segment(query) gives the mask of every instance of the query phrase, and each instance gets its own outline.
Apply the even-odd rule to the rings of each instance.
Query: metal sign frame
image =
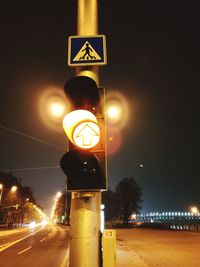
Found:
[[[107,63],[106,43],[106,39],[105,35],[96,35],[92,36],[69,36],[68,41],[68,66],[74,67],[81,66],[87,66],[94,65],[99,66],[106,65]],[[80,53],[85,51],[85,55],[83,52],[84,55],[78,59],[74,60],[77,56]],[[90,53],[97,53],[94,55],[98,55],[97,59],[93,59],[95,58],[95,56],[91,56]],[[86,49],[81,49],[85,46],[86,43],[86,46],[90,48]],[[87,56],[87,59],[85,59],[85,56]],[[87,46],[87,42],[89,45]]]

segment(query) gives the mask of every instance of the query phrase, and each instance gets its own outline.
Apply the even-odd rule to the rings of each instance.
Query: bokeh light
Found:
[[[17,186],[12,186],[11,188],[11,192],[14,193],[17,191]]]
[[[47,127],[53,130],[58,131],[63,131],[62,126],[62,122],[64,117],[69,110],[69,105],[67,105],[67,101],[62,88],[54,86],[49,86],[45,88],[42,91],[41,95],[39,96],[38,107],[40,118]]]
[[[198,207],[196,206],[192,206],[191,208],[190,206],[191,213],[196,214],[199,212]]]
[[[50,112],[51,112],[53,116],[58,117],[63,117],[61,116],[65,115],[65,107],[62,102],[52,102],[54,103],[50,103],[49,108],[50,108]]]
[[[129,108],[128,103],[124,96],[119,92],[117,91],[110,91],[106,96],[106,106],[105,110],[106,116],[106,121],[108,125],[115,126],[121,129],[126,125],[129,117]]]
[[[116,122],[120,120],[122,115],[122,109],[120,105],[119,104],[119,103],[112,102],[110,103],[109,104],[107,108],[107,116],[112,122]]]

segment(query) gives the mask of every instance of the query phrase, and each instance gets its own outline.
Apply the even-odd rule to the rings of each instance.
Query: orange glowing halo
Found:
[[[41,91],[43,92],[39,95],[38,104],[38,109],[40,117],[40,118],[47,127],[53,130],[58,131],[62,131],[62,121],[64,116],[69,109],[69,105],[68,105],[62,88],[55,86],[47,86]]]
[[[93,113],[90,112],[86,110],[74,110],[66,115],[63,121],[63,127],[66,134],[72,143],[79,147],[84,149],[88,149],[93,147],[99,142],[100,138],[100,131],[99,127],[97,123],[97,120]]]
[[[105,110],[106,116],[106,120],[107,124],[111,126],[115,126],[121,129],[126,125],[129,117],[129,107],[128,102],[122,94],[121,92],[115,91],[111,91],[107,93],[106,98],[106,106]]]

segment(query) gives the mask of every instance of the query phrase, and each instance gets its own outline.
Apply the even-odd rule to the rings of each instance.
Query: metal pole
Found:
[[[74,192],[72,195],[71,207],[70,234],[70,248],[69,267],[100,267],[100,216],[101,194],[100,192]],[[78,0],[77,27],[77,34],[82,36],[87,35],[94,35],[98,34],[98,5],[97,0]],[[76,67],[76,76],[82,75],[90,77],[94,79],[99,86],[99,71],[98,67],[91,66],[89,67]]]
[[[77,35],[85,36],[90,35],[94,35],[98,34],[98,4],[97,0],[78,0],[77,24]],[[89,66],[87,67],[77,67],[76,70],[76,74],[77,76],[82,75],[88,76],[92,78],[96,81],[97,85],[99,85],[99,67],[93,66]]]
[[[1,188],[0,195],[0,206],[1,204],[2,196],[3,192],[3,188]]]

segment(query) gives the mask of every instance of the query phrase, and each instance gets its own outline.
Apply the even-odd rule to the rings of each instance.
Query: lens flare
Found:
[[[121,130],[125,126],[128,120],[129,114],[129,110],[128,103],[125,98],[120,92],[116,91],[110,91],[106,96],[106,116],[107,124],[111,125],[112,126],[116,126],[120,128]]]
[[[121,116],[122,116],[122,112],[121,108],[118,103],[110,103],[108,106],[107,111],[107,115],[109,119],[113,122],[118,122],[116,121],[120,120]]]
[[[40,117],[44,124],[49,128],[56,131],[62,131],[62,122],[64,117],[69,110],[69,106],[67,102],[63,91],[62,88],[50,86],[45,88],[44,88],[42,93],[39,97],[38,106]]]
[[[112,155],[116,153],[120,148],[122,143],[122,136],[120,130],[116,127],[112,127],[108,126],[107,129],[107,153],[108,155]]]
[[[52,103],[49,105],[50,111],[51,112],[53,116],[58,117],[62,117],[64,115],[65,111],[65,107],[62,102],[56,102]]]

